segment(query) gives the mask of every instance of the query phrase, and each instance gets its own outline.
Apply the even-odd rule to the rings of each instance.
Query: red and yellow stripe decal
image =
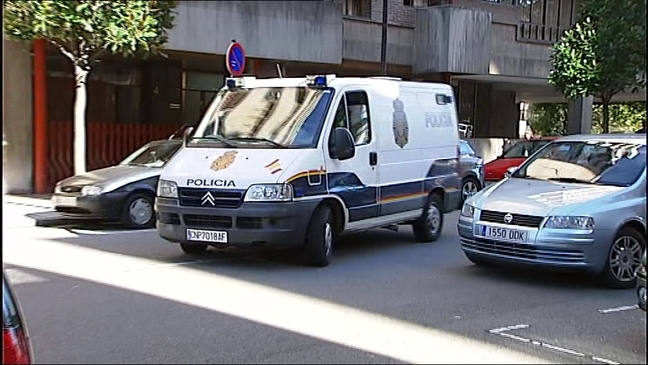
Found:
[[[325,169],[313,169],[315,170],[310,170],[301,172],[292,176],[286,180],[286,183],[289,183],[303,177],[307,178],[308,176],[319,175],[326,175],[326,172],[327,173]]]

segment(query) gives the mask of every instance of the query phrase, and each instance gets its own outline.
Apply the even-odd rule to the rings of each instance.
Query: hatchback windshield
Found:
[[[521,141],[516,143],[511,147],[503,154],[503,158],[524,158],[528,157],[539,149],[543,146],[550,142],[549,140],[537,140],[533,141]]]
[[[152,142],[142,147],[129,156],[120,163],[122,165],[134,165],[152,167],[163,167],[177,151],[181,147],[182,142],[178,140],[169,140],[162,142]]]
[[[646,168],[646,148],[644,144],[600,141],[589,141],[585,142],[555,142],[545,147],[530,159],[525,162],[511,177],[549,180],[576,183],[622,186],[630,186],[635,182]]]
[[[190,141],[190,145],[201,143],[221,143],[233,148],[304,148],[313,147],[317,144],[332,93],[330,89],[313,89],[305,87],[265,87],[259,88],[221,91],[216,99],[216,107],[210,108]]]

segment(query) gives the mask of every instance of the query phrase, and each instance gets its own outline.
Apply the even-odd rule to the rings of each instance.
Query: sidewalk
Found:
[[[53,210],[50,200],[50,195],[24,195],[4,194],[2,198],[3,206],[3,228],[31,227],[43,225],[44,223],[51,224],[64,221],[64,219],[60,214]]]

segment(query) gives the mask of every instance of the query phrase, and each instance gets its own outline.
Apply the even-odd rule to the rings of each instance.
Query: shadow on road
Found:
[[[142,364],[190,363],[221,364],[248,363],[330,363],[332,353],[338,363],[396,364],[402,362],[394,359],[274,327],[250,320],[192,305],[113,286],[34,269],[10,265],[6,271],[22,306],[33,347],[36,362],[43,364],[99,364],[103,363]]]

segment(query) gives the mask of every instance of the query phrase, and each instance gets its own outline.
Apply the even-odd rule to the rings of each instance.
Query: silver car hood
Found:
[[[105,187],[104,191],[115,189],[132,182],[160,175],[162,171],[162,168],[147,167],[143,166],[123,165],[118,165],[91,171],[70,177],[60,181],[57,185],[64,186],[80,186],[93,185]]]
[[[595,185],[574,184],[540,180],[509,178],[493,186],[474,196],[473,202],[476,208],[486,210],[501,211],[528,215],[545,216],[551,214],[566,214],[581,205],[609,194],[622,190],[623,187]]]

